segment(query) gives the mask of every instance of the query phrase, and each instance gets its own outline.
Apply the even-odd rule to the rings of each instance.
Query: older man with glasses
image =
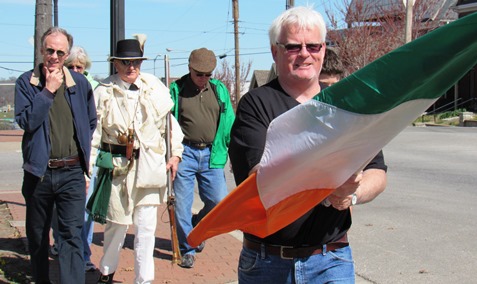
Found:
[[[26,205],[26,230],[31,261],[33,279],[35,283],[50,283],[48,251],[49,245],[49,232],[54,205],[57,209],[58,219],[60,283],[85,283],[82,235],[86,184],[84,174],[88,172],[91,138],[96,126],[96,115],[93,91],[86,78],[81,74],[69,70],[63,65],[73,44],[73,37],[64,29],[57,27],[51,27],[41,37],[41,50],[43,62],[30,71],[23,74],[17,79],[15,90],[15,120],[24,131],[22,146],[24,176],[22,190]]]
[[[64,64],[68,69],[84,75],[94,90],[98,83],[87,70],[91,67],[91,61],[85,50],[79,46],[73,46],[70,51],[68,56],[64,63]],[[85,211],[85,223],[82,231],[82,235],[84,250],[85,272],[92,272],[96,270],[95,266],[91,261],[91,251],[90,247],[93,238],[94,224],[89,216],[89,214]],[[54,208],[51,225],[53,234],[54,242],[50,250],[51,254],[54,256],[58,256],[58,243],[59,239],[58,232],[58,220],[56,212],[56,208]],[[86,198],[87,203],[92,193],[92,190],[87,189]],[[94,179],[95,171],[93,171],[92,181]]]
[[[202,47],[191,52],[189,59],[189,73],[171,84],[170,88],[172,97],[175,103],[173,112],[178,121],[185,136],[183,142],[184,148],[183,159],[179,167],[177,176],[174,182],[174,187],[176,198],[176,218],[178,222],[178,232],[179,244],[182,256],[180,266],[186,268],[193,268],[195,260],[195,253],[203,250],[204,244],[196,248],[190,246],[187,242],[186,238],[194,226],[228,194],[223,167],[227,161],[227,154],[230,137],[230,131],[235,117],[228,90],[223,83],[216,79],[210,78],[216,66],[216,56],[212,51]],[[194,188],[197,179],[199,195],[205,206],[196,214],[192,215],[192,206],[194,199]]]
[[[183,149],[182,143],[183,135],[177,122],[171,115],[171,158],[166,162],[166,145],[167,117],[173,105],[168,88],[154,75],[141,72],[141,63],[146,59],[143,55],[145,37],[140,38],[144,40],[128,39],[118,41],[115,55],[110,58],[117,70],[117,74],[112,75],[101,82],[95,90],[97,102],[98,126],[93,136],[91,161],[96,161],[99,167],[97,181],[109,176],[109,172],[104,176],[102,166],[104,161],[109,162],[112,178],[111,183],[98,183],[88,206],[96,222],[105,223],[103,255],[99,264],[101,275],[97,283],[113,283],[113,277],[117,269],[121,251],[129,225],[134,225],[135,283],[152,283],[154,279],[154,259],[155,235],[157,219],[157,207],[164,201],[168,170],[172,170],[172,179],[175,176]]]
[[[315,206],[292,223],[278,231],[265,237],[244,233],[243,244],[238,267],[238,283],[355,283],[353,256],[346,236],[351,224],[350,206],[370,202],[384,190],[386,185],[386,166],[381,152],[359,173],[350,177],[343,185],[335,189],[326,202]],[[264,152],[268,128],[273,120],[287,111],[311,100],[321,91],[319,79],[325,54],[326,25],[321,15],[310,7],[295,7],[285,11],[272,22],[269,31],[269,39],[272,56],[276,65],[278,77],[266,84],[249,92],[242,97],[236,112],[237,117],[231,132],[231,140],[229,153],[237,185],[242,183],[251,173],[255,172]],[[298,139],[295,143],[308,143]]]

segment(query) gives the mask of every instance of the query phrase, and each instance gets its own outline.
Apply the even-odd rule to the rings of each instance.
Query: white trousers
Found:
[[[153,256],[155,244],[155,235],[157,220],[157,206],[153,205],[149,206],[136,206],[133,213],[133,221],[135,238],[134,241],[135,271],[135,279],[134,283],[140,284],[147,283],[152,283],[154,279],[154,261]],[[126,234],[128,229],[128,225],[119,224],[107,221],[104,233],[104,243],[103,250],[104,254],[100,262],[99,269],[103,275],[107,275],[113,273],[117,270],[118,264],[120,257],[120,252],[123,246]]]

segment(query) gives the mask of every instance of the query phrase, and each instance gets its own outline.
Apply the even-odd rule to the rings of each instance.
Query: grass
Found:
[[[427,114],[423,115],[415,120],[413,124],[413,125],[425,123],[431,124],[435,124],[447,126],[459,126],[460,122],[460,114],[467,111],[464,109],[458,109],[458,110],[440,113],[428,115]],[[470,120],[477,120],[477,116],[476,114],[472,114],[472,116]]]
[[[14,126],[12,122],[13,122],[14,116],[13,109],[12,111],[6,112],[0,112],[0,130],[9,130],[14,129]]]

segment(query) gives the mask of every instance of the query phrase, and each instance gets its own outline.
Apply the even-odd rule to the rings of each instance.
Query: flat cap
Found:
[[[205,48],[201,48],[192,51],[189,58],[189,66],[193,69],[198,72],[206,73],[210,73],[215,69],[217,61],[214,52]]]

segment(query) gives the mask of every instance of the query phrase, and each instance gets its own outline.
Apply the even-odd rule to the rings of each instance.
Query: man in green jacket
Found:
[[[176,214],[179,243],[182,257],[180,266],[186,268],[192,268],[194,264],[196,251],[200,252],[203,248],[203,244],[196,248],[190,246],[187,242],[186,238],[194,226],[228,194],[223,168],[227,161],[227,155],[230,138],[230,132],[235,116],[228,91],[224,84],[218,80],[210,78],[216,66],[216,56],[212,51],[202,47],[191,52],[189,59],[189,73],[171,84],[170,89],[172,98],[174,102],[173,113],[178,121],[185,136],[183,141],[184,151],[174,183],[174,188],[176,199]],[[192,215],[192,206],[194,199],[194,187],[197,178],[199,195],[205,206],[196,214]]]

